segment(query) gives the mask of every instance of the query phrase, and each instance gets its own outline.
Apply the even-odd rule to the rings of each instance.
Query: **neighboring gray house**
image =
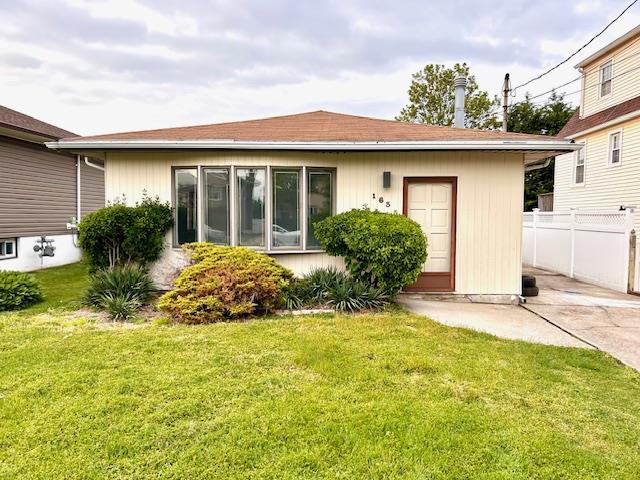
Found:
[[[66,228],[68,223],[73,223],[84,215],[104,206],[104,174],[101,163],[94,159],[85,161],[85,157],[50,150],[45,147],[44,142],[77,136],[72,133],[0,105],[0,270],[19,270],[26,271],[78,261],[80,257],[75,230]],[[54,240],[54,256],[40,256],[33,248],[42,235]]]

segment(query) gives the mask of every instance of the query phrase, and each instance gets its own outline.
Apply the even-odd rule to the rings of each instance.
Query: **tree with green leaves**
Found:
[[[467,79],[465,106],[466,115],[465,126],[469,128],[494,129],[498,128],[500,124],[496,114],[499,101],[497,97],[491,98],[488,92],[480,90],[475,78],[470,72],[469,66],[465,63],[456,63],[452,69],[440,64],[428,64],[421,70],[413,74],[409,92],[409,102],[401,111],[395,120],[446,126],[450,126],[454,123],[455,107],[455,96],[454,79],[459,74],[465,75]]]
[[[514,104],[510,109],[508,119],[508,131],[556,136],[576,110],[570,103],[564,100],[564,95],[553,92],[548,101],[542,105],[537,105],[530,100],[529,95],[526,96],[524,101]],[[530,171],[525,174],[525,212],[537,206],[537,194],[549,193],[553,192],[554,178],[554,160],[546,168]]]

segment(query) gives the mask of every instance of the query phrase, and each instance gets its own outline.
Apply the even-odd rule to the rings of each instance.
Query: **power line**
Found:
[[[581,76],[566,83],[553,88],[547,91],[527,99],[516,102],[510,105],[510,108],[520,104],[538,98],[555,91],[558,89],[568,85],[582,78]],[[613,76],[611,80],[615,80],[639,69],[640,69],[640,65],[619,73]],[[598,80],[595,82],[584,86],[584,89],[585,92],[593,88],[599,87],[602,83]],[[568,93],[562,93],[562,96],[569,96],[581,92],[583,89],[581,89]],[[624,60],[637,54],[637,53],[621,59],[615,63],[619,63]],[[548,98],[544,103],[548,103]],[[538,102],[531,102],[534,103],[540,103]]]
[[[611,21],[600,31],[595,35],[587,42],[569,56],[559,63],[537,76],[513,88],[513,92],[514,91],[535,81],[550,73],[569,61],[570,59],[574,57],[585,48],[589,45],[602,34],[612,25],[620,18],[632,7],[640,0],[633,0],[630,4],[626,6],[622,12]]]

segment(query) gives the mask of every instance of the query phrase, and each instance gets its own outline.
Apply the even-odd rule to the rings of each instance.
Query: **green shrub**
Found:
[[[294,275],[265,254],[241,247],[221,247],[206,243],[195,243],[184,246],[194,264],[183,270],[175,282],[176,288],[161,297],[158,306],[177,320],[187,323],[208,323],[236,319],[262,313],[270,312],[281,306],[283,298],[282,292]]]
[[[308,284],[313,300],[317,303],[326,303],[326,299],[328,291],[341,281],[349,279],[349,273],[339,270],[334,267],[329,267],[327,268],[316,268],[311,270],[308,274],[303,277]]]
[[[137,265],[126,265],[96,272],[91,277],[89,286],[83,296],[83,301],[85,305],[107,310],[106,304],[110,305],[117,301],[121,303],[128,299],[132,305],[140,306],[148,302],[158,291],[149,276],[145,268]]]
[[[298,310],[313,305],[315,301],[311,286],[307,279],[303,278],[293,278],[283,287],[281,292],[282,298],[282,303],[285,308],[289,310]]]
[[[121,201],[87,215],[79,224],[79,239],[80,245],[93,270],[123,265],[133,262],[145,265],[157,260],[163,251],[165,234],[169,231],[173,223],[172,212],[169,204],[160,202],[158,198],[153,199],[145,196],[141,202],[132,207],[127,206]]]
[[[114,294],[110,292],[106,292],[100,296],[98,300],[97,308],[108,313],[113,320],[120,321],[127,320],[134,316],[137,311],[141,308],[142,304],[135,296],[134,294],[126,293]]]
[[[26,273],[14,271],[0,271],[0,311],[14,310],[24,308],[40,301],[43,299],[42,291],[39,285],[32,276]]]
[[[315,234],[328,254],[343,257],[348,270],[356,280],[383,290],[388,295],[395,295],[403,286],[415,282],[421,271],[427,255],[426,248],[426,240],[420,226],[415,222],[402,215],[366,210],[352,210],[323,220],[315,225]]]
[[[389,298],[381,288],[377,288],[356,280],[352,277],[339,278],[333,285],[330,285],[326,293],[327,304],[336,310],[353,312],[364,310],[380,309],[389,303]]]

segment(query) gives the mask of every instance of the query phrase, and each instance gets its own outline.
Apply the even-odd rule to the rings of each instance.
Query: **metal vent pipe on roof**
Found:
[[[465,94],[467,83],[467,79],[465,75],[460,74],[456,76],[454,81],[455,93],[455,109],[454,128],[465,128]]]

